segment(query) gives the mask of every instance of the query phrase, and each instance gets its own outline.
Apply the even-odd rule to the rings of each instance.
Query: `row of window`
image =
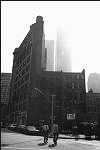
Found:
[[[15,89],[16,89],[22,85],[24,83],[29,80],[29,76],[30,74],[29,73],[27,74],[20,80],[15,84]]]
[[[100,112],[100,107],[88,107],[88,112]]]
[[[17,75],[19,75],[17,74],[21,72],[21,71],[26,65],[27,64],[30,62],[31,58],[31,57],[30,55],[27,59],[27,60],[24,61],[22,65],[21,63],[21,66],[17,69],[16,74]]]
[[[22,86],[15,91],[14,94],[14,99],[15,101],[20,99],[18,97],[19,94],[24,92],[27,91],[28,87],[28,82]]]
[[[19,91],[15,91],[14,94],[13,101],[19,102],[17,101],[23,101],[27,100],[27,93],[21,93],[17,94],[18,92]]]
[[[83,83],[79,83],[75,82],[76,83],[68,82],[65,84],[64,83],[64,88],[71,89],[83,89]]]
[[[100,101],[99,100],[97,101],[88,101],[88,105],[100,105]]]
[[[29,42],[28,46],[24,47],[24,50],[19,57],[16,63],[17,67],[25,60],[23,59],[27,59],[26,58],[31,52],[31,44]]]
[[[88,94],[87,99],[94,99],[98,100],[99,99],[100,101],[100,96],[97,96],[89,95]]]
[[[84,97],[84,93],[80,92],[82,93],[75,93],[73,94],[72,92],[68,92],[68,93],[65,91],[64,90],[63,96],[64,100],[66,98],[68,100],[76,100],[83,101]]]
[[[14,105],[11,107],[11,112],[20,111],[25,111],[27,107],[27,102],[25,100],[25,102]]]
[[[30,69],[30,64],[25,68],[23,69],[21,73],[19,73],[19,75],[15,78],[15,82],[17,82],[24,74],[25,76],[25,72],[26,74]]]
[[[64,80],[73,79],[78,79],[79,80],[84,79],[84,75],[82,74],[78,75],[80,74],[75,75],[69,74],[65,75],[64,76]]]

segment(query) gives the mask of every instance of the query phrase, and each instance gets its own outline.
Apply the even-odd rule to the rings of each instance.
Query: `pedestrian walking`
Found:
[[[56,146],[58,138],[59,133],[58,126],[56,123],[56,121],[53,125],[52,129],[53,133],[53,141]]]
[[[96,140],[100,140],[100,122],[99,124],[98,122],[94,124],[94,130],[95,138]]]
[[[79,133],[77,124],[74,124],[72,128],[73,129],[73,133],[75,137],[75,140],[78,140],[78,136],[79,135],[78,131]]]
[[[86,123],[84,130],[84,134],[86,139],[89,140],[91,139],[92,131],[91,124],[90,123]]]
[[[43,126],[43,130],[44,140],[44,144],[48,143],[48,137],[49,131],[49,127],[47,123],[46,122]]]

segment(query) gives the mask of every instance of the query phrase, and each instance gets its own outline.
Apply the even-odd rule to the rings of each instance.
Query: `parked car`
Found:
[[[35,128],[37,127],[31,126],[27,126],[26,131],[25,130],[26,134],[37,135],[41,134],[39,133],[41,132],[37,129]]]
[[[25,125],[18,125],[17,130],[18,132],[22,133],[26,133],[26,130]]]
[[[69,130],[63,130],[59,132],[61,133],[59,134],[64,134],[64,135],[68,134],[72,134],[73,132]]]
[[[94,128],[94,131],[95,139],[100,140],[100,123],[96,122],[94,124],[93,130]]]
[[[6,128],[6,124],[2,122],[1,123],[1,128]]]
[[[87,139],[91,139],[91,137],[93,134],[93,123],[87,122],[84,127],[84,132],[86,140]]]
[[[17,124],[9,124],[7,128],[10,130],[16,131],[17,127]]]

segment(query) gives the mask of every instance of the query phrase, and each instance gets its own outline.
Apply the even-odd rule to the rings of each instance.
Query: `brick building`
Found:
[[[10,89],[11,77],[11,73],[1,73],[1,122],[5,123],[7,118],[7,112],[9,99]]]
[[[86,97],[87,109],[87,113],[88,117],[87,118],[89,122],[91,120],[93,122],[94,122],[99,120],[100,122],[100,93],[94,93],[92,90],[92,89],[87,93],[86,92]]]
[[[59,124],[63,126],[66,122],[65,114],[68,107],[70,102],[74,105],[74,98],[72,97],[68,98],[67,96],[70,92],[72,96],[74,93],[78,95],[77,99],[79,103],[77,107],[83,112],[85,111],[85,74],[84,69],[82,72],[78,73],[69,73],[60,71],[56,72],[52,71],[46,71],[47,53],[47,49],[45,48],[45,44],[44,23],[43,19],[41,16],[37,16],[36,21],[36,23],[32,24],[28,33],[24,39],[19,47],[15,49],[14,54],[12,73],[11,91],[10,96],[9,109],[10,119],[9,121],[13,123],[23,124],[28,125],[37,125],[39,122],[39,120],[47,120],[51,123],[51,103],[49,103],[45,96],[38,91],[34,90],[36,88],[43,92],[49,99],[51,102],[52,96],[51,98],[51,94],[55,94],[54,101],[54,115]],[[74,108],[68,111],[71,111],[67,113],[71,113],[75,112],[75,109],[73,105],[73,107]],[[66,104],[64,103],[68,103],[68,106]]]

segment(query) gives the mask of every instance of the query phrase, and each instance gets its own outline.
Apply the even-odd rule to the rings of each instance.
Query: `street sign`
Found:
[[[71,120],[75,119],[75,113],[73,114],[67,114],[67,120]]]

